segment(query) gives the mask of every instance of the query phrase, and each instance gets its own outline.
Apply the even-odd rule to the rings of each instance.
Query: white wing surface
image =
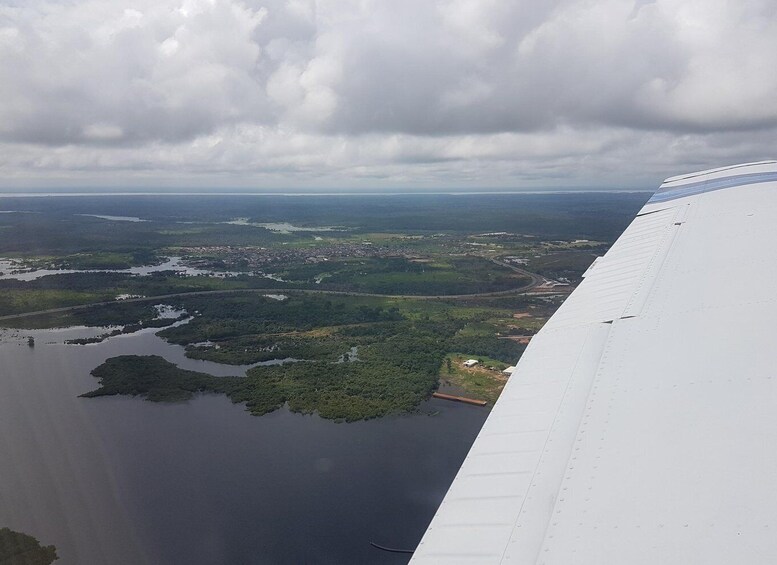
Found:
[[[594,264],[583,281],[530,344],[481,431],[413,557],[412,564],[686,564],[777,563],[777,161],[723,168],[667,179],[605,256]]]

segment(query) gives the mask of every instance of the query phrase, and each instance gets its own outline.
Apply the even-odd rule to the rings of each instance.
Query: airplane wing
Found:
[[[605,256],[592,265],[581,284],[531,342],[472,447],[410,562],[414,564],[686,564],[777,563],[777,160],[713,170],[667,179]]]

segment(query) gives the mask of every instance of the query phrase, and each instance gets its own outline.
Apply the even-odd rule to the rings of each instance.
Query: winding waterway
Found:
[[[418,414],[345,424],[281,410],[255,418],[224,397],[204,394],[185,404],[159,404],[123,397],[84,399],[77,396],[97,386],[89,372],[109,357],[122,354],[158,354],[183,367],[219,375],[241,375],[246,369],[184,358],[182,347],[167,344],[150,329],[87,346],[63,345],[63,340],[96,335],[104,328],[32,331],[0,330],[0,525],[33,534],[46,544],[56,544],[63,565],[131,564],[384,563],[405,563],[408,555],[383,553],[370,547],[370,541],[389,546],[411,548],[418,542],[487,414],[487,410],[434,399],[423,404]],[[26,345],[29,335],[35,336],[35,348]]]
[[[171,271],[188,276],[208,276],[227,277],[243,275],[253,275],[253,273],[243,273],[237,272],[204,270],[185,265],[180,257],[168,257],[163,262],[153,265],[147,265],[122,269],[23,269],[14,261],[0,258],[0,280],[8,280],[31,281],[45,276],[78,273],[120,273],[144,276],[158,272]],[[257,272],[257,276],[282,280],[275,277],[271,277]]]

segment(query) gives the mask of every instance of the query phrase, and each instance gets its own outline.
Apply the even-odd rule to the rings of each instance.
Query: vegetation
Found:
[[[0,315],[10,315],[39,310],[43,310],[99,302],[112,299],[113,295],[103,292],[81,292],[69,290],[5,289],[0,284]]]
[[[310,199],[277,195],[258,198],[235,196],[203,196],[195,198],[130,196],[38,198],[8,198],[3,201],[3,210],[19,210],[27,213],[0,215],[0,226],[9,228],[0,242],[0,254],[31,256],[65,256],[80,253],[105,253],[140,254],[172,246],[187,247],[202,245],[273,245],[285,242],[312,241],[315,235],[346,238],[354,234],[379,233],[388,234],[514,232],[533,235],[544,240],[579,239],[610,241],[622,232],[650,194],[581,193],[560,195],[523,194],[483,195],[348,196]],[[301,226],[342,226],[348,231],[336,232],[281,234],[257,227],[222,223],[239,217],[247,217],[251,223],[286,221]],[[138,216],[147,222],[124,222],[84,216],[79,214]]]
[[[185,314],[175,318],[162,318],[147,320],[142,320],[136,323],[132,323],[126,324],[122,327],[94,337],[86,338],[79,338],[66,340],[65,343],[71,345],[85,345],[99,343],[109,338],[119,335],[130,334],[148,328],[162,328],[173,325],[176,322],[185,318]]]
[[[19,260],[21,268],[120,269],[159,262],[162,257],[176,256],[204,271],[241,273],[237,276],[188,276],[168,270],[140,276],[122,272],[59,273],[32,280],[0,279],[0,316],[82,305],[92,306],[2,321],[7,326],[34,328],[80,325],[112,327],[96,337],[71,340],[71,344],[93,343],[149,327],[167,327],[158,333],[170,342],[184,346],[188,357],[235,365],[276,364],[250,367],[245,378],[218,378],[181,369],[157,357],[127,356],[110,359],[94,371],[101,387],[85,396],[128,393],[154,401],[183,401],[200,392],[224,394],[258,416],[287,404],[291,410],[347,421],[412,410],[436,388],[440,377],[493,402],[503,383],[500,367],[517,362],[529,340],[564,297],[486,296],[524,286],[531,280],[521,265],[546,277],[576,282],[595,255],[602,254],[646,199],[646,195],[585,194],[569,195],[489,195],[346,196],[316,199],[282,197],[96,197],[40,199],[4,199],[4,210],[25,210],[24,214],[0,214],[0,257]],[[159,318],[153,301],[115,302],[119,295],[158,297],[192,316],[186,325]],[[285,221],[307,229],[280,234],[258,224]],[[487,359],[486,370],[460,371],[460,360],[466,357]],[[281,301],[261,296],[260,291],[279,290],[289,298]],[[83,215],[134,216],[145,221],[122,221]],[[225,291],[218,294],[190,295],[202,291]]]
[[[582,275],[599,254],[588,251],[575,250],[577,251],[562,251],[552,252],[530,260],[527,266],[528,269],[551,279],[566,279],[575,282],[579,282]]]
[[[80,309],[12,319],[6,322],[13,327],[29,329],[34,329],[76,326],[91,326],[95,327],[136,325],[141,327],[165,327],[177,320],[168,318],[162,319],[158,317],[159,313],[153,302],[115,302],[106,304],[96,305]]]
[[[445,363],[440,372],[440,380],[447,384],[452,384],[466,391],[470,396],[493,403],[497,400],[508,378],[502,371],[508,364],[482,356],[475,356],[454,353],[446,356]],[[477,365],[470,367],[463,366],[465,361],[473,357],[481,362]]]
[[[468,354],[494,357],[501,366],[517,360],[524,348],[515,341],[500,339],[493,327],[490,336],[482,325],[502,311],[491,308],[464,308],[455,316],[443,305],[434,302],[357,297],[295,296],[279,301],[255,295],[224,295],[216,298],[197,296],[181,298],[179,306],[197,315],[189,323],[163,330],[159,334],[173,342],[187,346],[187,356],[224,363],[245,364],[293,358],[298,362],[249,368],[246,378],[218,377],[183,370],[158,357],[124,356],[109,359],[92,373],[101,380],[99,389],[84,395],[90,397],[119,394],[139,396],[154,401],[183,401],[200,392],[224,393],[235,402],[244,402],[251,413],[259,416],[287,404],[291,410],[306,413],[316,412],[324,418],[353,421],[413,410],[437,388],[441,364],[449,351],[465,350]],[[465,331],[471,323],[478,323],[483,335]]]
[[[206,374],[183,370],[157,356],[120,356],[109,359],[91,373],[100,380],[100,388],[82,396],[89,397],[120,394],[141,396],[147,400],[173,402],[187,400],[195,393],[208,392],[225,394],[235,402],[244,402],[252,414],[261,415],[287,404],[292,411],[307,413],[318,412],[322,417],[336,420],[349,421],[379,417],[392,412],[411,410],[434,390],[437,381],[435,373],[428,370],[429,359],[421,359],[409,365],[390,363],[378,358],[363,361],[327,364],[308,362],[252,368],[245,377],[215,377]]]
[[[188,324],[163,331],[160,335],[173,342],[182,345],[204,341],[259,334],[304,331],[323,326],[335,326],[399,320],[401,315],[396,307],[386,306],[385,299],[354,297],[332,297],[313,295],[292,296],[287,300],[280,301],[254,294],[221,295],[217,298],[209,296],[189,296],[176,299],[175,304],[197,316]]]
[[[286,280],[311,284],[318,280],[321,288],[345,291],[401,295],[453,295],[503,291],[523,286],[530,281],[529,277],[517,274],[480,257],[457,257],[429,263],[394,257],[346,259],[311,265],[306,264],[279,268],[275,272]]]
[[[255,288],[269,289],[289,286],[267,278],[243,276],[225,279],[213,277],[192,277],[182,276],[172,272],[159,272],[144,276],[139,276],[122,273],[75,273],[46,276],[32,281],[0,280],[0,316],[7,316],[26,312],[112,301],[119,295],[160,296],[178,293],[207,291],[236,290]]]
[[[41,546],[39,541],[35,538],[29,535],[11,530],[5,527],[0,529],[0,565],[49,565],[59,558],[57,557],[55,546]]]
[[[639,194],[587,194],[569,195],[494,195],[487,197],[462,195],[372,196],[345,196],[314,200],[271,195],[260,199],[244,197],[194,198],[156,197],[4,198],[3,209],[25,211],[18,214],[0,214],[0,257],[20,259],[24,268],[117,269],[157,263],[162,256],[182,255],[209,268],[248,273],[237,277],[184,276],[171,271],[139,276],[116,272],[59,274],[28,281],[0,279],[0,316],[113,300],[118,295],[162,296],[173,293],[256,288],[299,288],[404,295],[454,295],[500,291],[523,286],[527,277],[490,260],[518,256],[530,261],[529,268],[552,278],[574,279],[627,223],[646,197]],[[277,233],[256,225],[280,220],[313,229],[317,226],[341,226],[340,231]],[[137,216],[147,222],[116,221],[84,215]],[[283,280],[247,275],[257,269],[250,256],[258,257],[261,270]],[[248,225],[229,224],[237,217],[249,218]],[[310,250],[307,256],[295,254],[294,250]]]
[[[55,261],[54,266],[61,269],[128,269],[135,266],[139,266],[157,263],[160,257],[148,250],[137,250],[133,252],[83,252],[65,256]]]

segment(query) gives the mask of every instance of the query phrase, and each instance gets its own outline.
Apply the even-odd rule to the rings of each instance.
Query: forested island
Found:
[[[213,297],[185,297],[176,304],[197,315],[188,323],[163,330],[159,334],[171,342],[186,346],[188,357],[241,365],[277,360],[289,360],[283,364],[251,367],[245,377],[218,377],[181,369],[157,356],[123,356],[109,359],[91,373],[100,380],[100,388],[83,396],[90,397],[119,394],[139,396],[148,400],[173,402],[188,400],[193,394],[209,392],[227,395],[235,403],[245,403],[251,414],[262,415],[286,404],[293,412],[316,413],[327,419],[350,421],[379,417],[392,413],[412,411],[437,388],[447,353],[461,351],[493,359],[502,367],[520,357],[525,346],[514,340],[501,338],[499,329],[511,319],[511,309],[470,305],[466,307],[419,301],[315,296],[294,296],[281,300],[248,294]]]
[[[46,546],[42,546],[38,540],[32,536],[3,527],[5,528],[0,528],[0,565],[49,565],[58,559],[56,548],[52,545]]]

